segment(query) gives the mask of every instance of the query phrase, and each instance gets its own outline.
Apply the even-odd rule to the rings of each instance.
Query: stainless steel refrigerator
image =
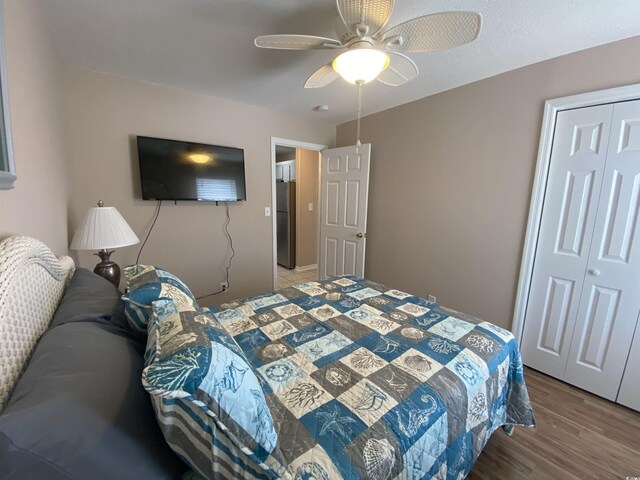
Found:
[[[289,269],[295,268],[296,240],[296,181],[288,182],[276,182],[276,219],[277,229],[276,233],[277,237],[277,263]]]

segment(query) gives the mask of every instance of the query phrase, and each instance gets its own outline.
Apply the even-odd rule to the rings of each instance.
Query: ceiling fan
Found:
[[[306,35],[284,34],[258,36],[255,40],[255,45],[261,48],[293,50],[334,49],[348,49],[331,62],[321,67],[306,80],[305,88],[317,88],[326,86],[341,76],[350,83],[361,84],[377,79],[387,85],[398,86],[418,76],[419,72],[415,63],[409,57],[399,52],[425,52],[443,50],[468,43],[476,39],[480,31],[482,20],[480,14],[473,12],[443,12],[418,17],[389,28],[385,28],[393,10],[394,0],[336,0],[340,19],[335,26],[338,39]]]

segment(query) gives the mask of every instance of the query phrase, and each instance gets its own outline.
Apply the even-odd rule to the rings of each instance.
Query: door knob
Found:
[[[588,273],[594,276],[599,276],[601,272],[597,269],[590,269]]]
[[[356,237],[359,238],[365,238],[367,234],[360,232],[356,234]]]

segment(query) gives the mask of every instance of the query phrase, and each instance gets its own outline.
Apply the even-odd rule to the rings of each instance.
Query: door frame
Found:
[[[276,137],[271,137],[271,206],[272,228],[272,289],[277,290],[277,252],[276,229],[276,191],[275,187],[276,181],[276,145],[315,151],[320,152],[328,148],[327,145],[318,144],[282,138]],[[322,169],[321,162],[319,162],[319,169]],[[319,201],[317,205],[319,208]]]
[[[538,243],[540,225],[547,185],[552,146],[555,130],[557,115],[561,111],[640,99],[640,84],[630,85],[548,100],[545,103],[537,160],[526,231],[511,331],[521,345],[525,316],[528,303],[536,251]]]

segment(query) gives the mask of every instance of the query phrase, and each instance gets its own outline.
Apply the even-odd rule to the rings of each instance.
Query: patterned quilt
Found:
[[[294,479],[458,479],[466,476],[492,433],[500,426],[534,426],[534,418],[524,381],[522,363],[517,344],[511,333],[490,323],[478,321],[415,296],[355,277],[341,277],[322,282],[308,283],[226,304],[214,315],[234,337],[259,375],[278,434],[278,443],[269,460],[286,467]]]

